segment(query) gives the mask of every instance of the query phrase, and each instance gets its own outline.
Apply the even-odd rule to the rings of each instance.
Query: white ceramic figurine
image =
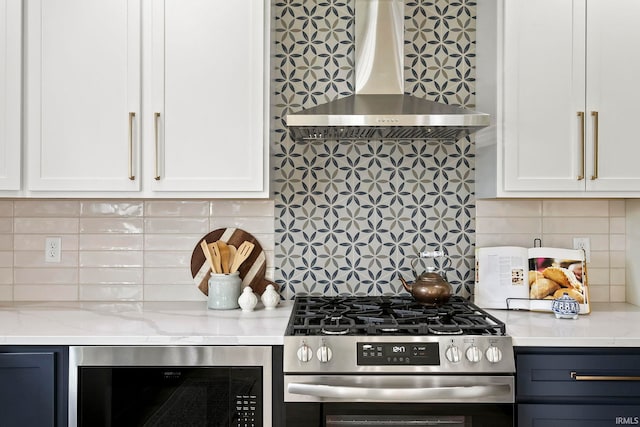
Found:
[[[267,285],[267,286],[261,297],[261,300],[266,309],[272,309],[276,307],[280,301],[280,297],[278,293],[274,288],[273,285]]]
[[[238,303],[242,311],[253,311],[258,301],[257,297],[250,286],[246,286],[243,290],[242,294],[238,297]]]

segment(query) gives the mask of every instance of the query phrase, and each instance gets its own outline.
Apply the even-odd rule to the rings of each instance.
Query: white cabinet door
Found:
[[[638,81],[640,74],[640,2],[636,0],[588,0],[587,30],[587,111],[589,115],[587,130],[588,140],[595,142],[597,137],[597,150],[594,144],[587,152],[587,191],[631,191],[640,192],[640,134],[636,125],[640,117],[638,103],[640,96],[640,85]]]
[[[7,190],[20,190],[21,158],[21,27],[22,15],[21,10],[22,6],[20,0],[0,0],[0,191]]]
[[[585,87],[584,26],[584,1],[530,0],[509,0],[504,3],[504,114],[503,118],[504,134],[504,191],[546,190],[551,191],[578,191],[584,189],[581,120],[577,112],[584,112]]]
[[[640,193],[640,169],[636,166],[640,151],[635,123],[638,119],[637,104],[640,94],[637,78],[640,73],[640,60],[634,52],[640,51],[640,2],[632,0],[569,0],[565,1],[549,0],[499,0],[478,3],[478,60],[477,108],[495,115],[495,126],[477,134],[476,188],[479,197],[637,197]]]
[[[152,23],[151,108],[147,110],[153,117],[152,142],[145,146],[152,155],[146,158],[145,169],[153,170],[152,191],[157,192],[206,192],[214,194],[255,192],[265,194],[265,158],[268,154],[266,149],[265,116],[266,60],[268,52],[265,42],[265,9],[269,2],[252,0],[217,1],[203,0],[153,0],[152,5]]]
[[[69,192],[72,196],[74,191],[137,191],[140,187],[139,165],[140,113],[140,72],[141,8],[139,0],[118,1],[104,0],[29,0],[26,4],[27,27],[26,32],[27,55],[26,60],[26,140],[28,156],[28,189]]]

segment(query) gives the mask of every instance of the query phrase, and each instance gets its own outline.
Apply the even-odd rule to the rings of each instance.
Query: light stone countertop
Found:
[[[204,302],[26,302],[22,303],[0,303],[0,345],[281,345],[292,307],[292,302],[282,302],[274,309],[266,311],[260,302],[253,312],[244,312],[240,310],[209,310]]]
[[[235,310],[208,310],[205,302],[46,302],[0,303],[0,345],[282,345],[293,301],[284,301],[275,310],[265,310],[260,303],[254,312]],[[514,346],[640,347],[640,307],[623,303],[594,303],[590,314],[580,315],[578,320],[556,319],[552,313],[540,312],[493,310],[488,311],[507,324],[507,333],[512,336]]]
[[[557,319],[551,312],[537,312],[506,310],[487,310],[492,314],[507,324],[507,333],[513,337],[513,346],[596,347],[640,347],[640,307],[625,303],[591,303],[591,313],[580,315],[577,320],[569,319]]]

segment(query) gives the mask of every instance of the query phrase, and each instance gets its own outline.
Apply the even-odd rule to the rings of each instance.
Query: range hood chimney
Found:
[[[295,141],[338,139],[365,140],[398,139],[456,141],[489,125],[489,115],[455,106],[443,104],[404,94],[403,55],[404,39],[404,0],[355,0],[355,74],[356,94],[347,97],[287,115],[286,122],[292,137]]]

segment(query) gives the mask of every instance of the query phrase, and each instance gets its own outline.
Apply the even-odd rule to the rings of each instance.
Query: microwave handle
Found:
[[[465,386],[414,388],[378,388],[328,385],[324,384],[288,383],[288,393],[323,398],[331,398],[345,400],[404,401],[419,399],[447,400],[454,399],[468,399],[501,395],[512,392],[509,384],[477,385]]]

